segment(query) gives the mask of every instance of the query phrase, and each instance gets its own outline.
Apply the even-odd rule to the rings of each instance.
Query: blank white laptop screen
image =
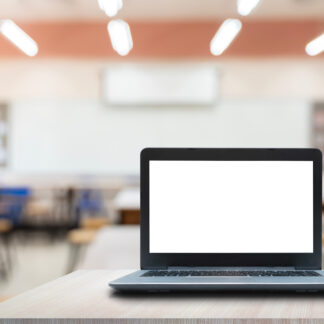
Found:
[[[313,161],[150,161],[149,170],[149,201],[150,253],[313,253]]]

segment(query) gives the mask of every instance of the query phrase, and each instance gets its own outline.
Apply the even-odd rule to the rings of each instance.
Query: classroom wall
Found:
[[[9,138],[9,161],[8,172],[18,173],[73,174],[139,174],[139,153],[142,148],[148,146],[193,146],[216,147],[303,147],[311,145],[311,115],[312,101],[324,101],[324,64],[322,59],[278,59],[251,59],[233,60],[215,59],[204,63],[217,68],[219,75],[219,99],[213,107],[207,108],[152,107],[140,108],[129,107],[115,108],[104,105],[102,101],[102,86],[101,82],[103,69],[122,62],[98,60],[56,60],[45,59],[0,60],[0,101],[9,104],[10,131]]]
[[[304,59],[282,59],[278,58],[272,59],[216,59],[202,62],[217,69],[220,76],[220,86],[219,93],[222,98],[265,98],[290,98],[314,100],[324,100],[323,86],[324,82],[324,60],[320,58],[310,58]],[[122,64],[122,60],[118,62],[99,60],[92,60],[42,59],[33,58],[17,60],[0,60],[0,101],[13,101],[19,99],[48,99],[52,98],[79,99],[99,99],[102,93],[102,71],[116,64]],[[199,63],[199,60],[192,61],[181,60],[179,62],[189,62]],[[170,61],[174,64],[178,61]],[[130,65],[130,61],[125,61]]]
[[[104,174],[139,174],[139,152],[143,147],[154,146],[179,147],[183,146],[200,147],[306,147],[310,145],[310,105],[307,100],[293,99],[270,99],[220,99],[215,106],[208,108],[165,107],[141,108],[128,107],[116,108],[106,106],[98,99],[29,99],[12,101],[10,108],[10,152],[9,171],[21,173]]]

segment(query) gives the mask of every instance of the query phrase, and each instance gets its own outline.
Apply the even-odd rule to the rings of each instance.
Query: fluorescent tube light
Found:
[[[240,15],[245,16],[249,15],[255,7],[259,4],[260,0],[237,0],[237,10]]]
[[[111,20],[108,24],[107,29],[108,27],[108,32],[110,37],[113,48],[119,55],[124,56],[128,54],[132,48],[133,47],[133,43],[131,34],[129,26],[126,22],[120,19],[116,20]]]
[[[98,4],[101,10],[103,10],[106,14],[107,16],[112,17],[116,15],[118,11],[122,8],[123,4],[122,0],[98,0]]]
[[[313,40],[306,45],[305,50],[308,55],[313,56],[320,54],[322,52],[324,52],[324,32],[323,34]]]
[[[4,36],[17,47],[22,51],[29,56],[35,56],[38,52],[38,47],[36,42],[26,33],[11,20],[4,20],[0,21],[0,31],[2,34]]]
[[[237,19],[226,19],[220,27],[211,41],[210,46],[210,50],[212,54],[217,56],[222,54],[231,43],[237,35],[241,29],[242,25],[242,23]]]

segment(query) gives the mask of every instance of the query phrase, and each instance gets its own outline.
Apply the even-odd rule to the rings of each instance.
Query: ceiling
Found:
[[[236,17],[236,0],[124,0],[124,6],[118,15],[119,17],[131,20],[144,20],[148,21],[157,20],[205,20],[220,19],[228,17]],[[19,21],[29,21],[66,20],[70,21],[91,20],[105,20],[109,19],[100,11],[96,0],[0,0],[0,19],[10,18]],[[247,19],[296,19],[300,20],[307,19],[311,19],[324,20],[324,0],[264,0]]]

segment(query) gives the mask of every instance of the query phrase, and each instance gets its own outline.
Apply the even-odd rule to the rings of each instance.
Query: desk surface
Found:
[[[95,239],[87,248],[84,255],[77,266],[77,269],[107,269],[111,270],[122,269],[131,269],[140,267],[139,261],[140,259],[140,230],[139,226],[133,225],[123,225],[121,226],[118,225],[114,226],[108,226],[99,230]]]
[[[324,317],[324,295],[314,294],[307,295],[297,294],[235,293],[174,294],[133,294],[125,295],[115,292],[106,285],[109,281],[127,273],[130,271],[88,270],[79,270],[8,300],[0,304],[0,318],[45,318],[54,319],[51,323],[63,322],[64,318],[79,318],[78,323],[82,322],[97,323],[94,319],[105,318],[108,322],[115,323],[119,322],[125,323],[132,322],[137,319],[136,323],[146,322],[173,323],[197,322],[202,323],[207,323],[211,320],[217,320],[217,323],[224,323],[234,319],[236,323],[252,323],[286,323],[290,322],[297,323],[323,323]]]

